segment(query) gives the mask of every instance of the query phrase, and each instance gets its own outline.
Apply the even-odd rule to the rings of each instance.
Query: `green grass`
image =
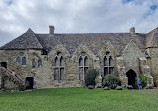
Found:
[[[0,96],[0,111],[158,111],[158,89],[144,90],[109,90],[107,91],[99,89],[89,90],[85,88],[61,88],[57,89],[43,89],[35,90],[31,92],[10,93],[1,93]]]

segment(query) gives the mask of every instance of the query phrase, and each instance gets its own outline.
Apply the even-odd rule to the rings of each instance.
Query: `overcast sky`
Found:
[[[157,27],[158,27],[158,0],[0,0],[0,47],[15,38],[19,36],[23,33],[27,31],[28,28],[30,28],[36,33],[49,33],[49,25],[55,25],[55,33],[89,33],[124,32],[128,32],[131,27],[135,27],[137,32],[146,33]]]

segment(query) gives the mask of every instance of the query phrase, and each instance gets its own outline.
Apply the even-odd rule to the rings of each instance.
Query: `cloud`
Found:
[[[55,33],[86,33],[91,32],[95,33],[114,32],[128,32],[130,27],[136,26],[136,32],[141,32],[146,33],[157,27],[158,21],[157,22],[158,12],[157,8],[158,4],[158,1],[154,0],[92,0],[40,0],[42,1],[36,0],[0,0],[0,22],[1,26],[0,31],[0,41],[1,39],[0,46],[1,46],[25,32],[29,27],[36,33],[48,33],[48,25],[55,25]]]

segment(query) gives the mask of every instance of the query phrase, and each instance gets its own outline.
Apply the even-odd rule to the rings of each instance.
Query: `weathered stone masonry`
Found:
[[[135,33],[135,29],[133,27],[130,31],[130,33],[96,33],[64,34],[60,34],[54,33],[54,27],[51,25],[49,34],[35,34],[30,28],[27,32],[3,46],[0,49],[0,58],[1,68],[5,65],[7,69],[14,70],[18,74],[16,75],[22,79],[22,84],[28,88],[43,88],[66,87],[82,87],[84,84],[84,76],[88,69],[93,68],[98,69],[100,74],[99,77],[103,77],[107,74],[111,74],[116,76],[122,80],[123,85],[133,85],[132,81],[137,81],[137,77],[142,74],[148,76],[148,85],[153,85],[158,86],[158,70],[157,66],[158,60],[158,35],[157,37],[158,30],[157,28],[150,32],[146,34],[140,33]],[[3,75],[1,70],[0,77],[1,81],[0,82],[1,87],[11,88],[18,87],[15,83],[8,78],[8,79],[3,80]]]

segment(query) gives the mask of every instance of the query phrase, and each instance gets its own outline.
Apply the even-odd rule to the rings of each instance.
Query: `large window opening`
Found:
[[[88,57],[87,57],[85,52],[82,52],[80,57],[79,60],[79,80],[84,80],[85,74],[87,73],[88,69]]]
[[[104,63],[103,61],[104,65],[104,76],[107,74],[113,74],[114,71],[114,67],[113,60],[112,56],[111,56],[109,51],[107,51],[105,56],[104,59]]]
[[[16,62],[22,65],[27,65],[27,62],[26,57],[24,52],[20,52],[17,58],[16,57]]]
[[[64,59],[61,52],[58,52],[54,60],[54,80],[63,80],[64,78],[64,71],[65,67],[64,66]]]

